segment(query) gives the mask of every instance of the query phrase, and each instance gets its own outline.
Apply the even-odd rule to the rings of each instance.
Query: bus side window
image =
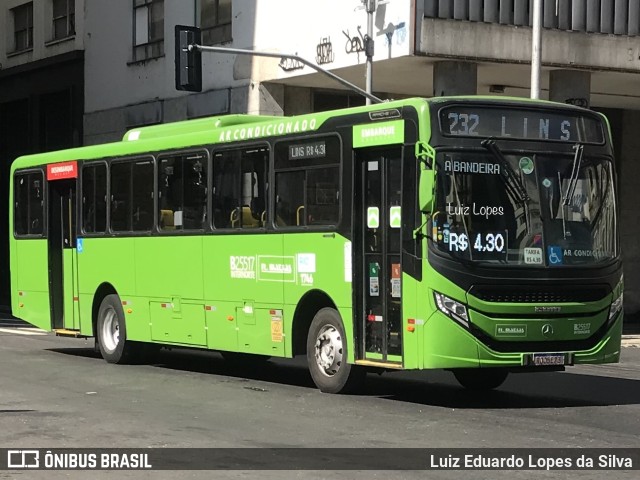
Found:
[[[130,230],[130,223],[129,212],[131,201],[131,163],[119,162],[111,164],[111,189],[110,208],[111,230],[118,232]]]
[[[140,161],[133,164],[133,177],[131,197],[132,199],[132,231],[149,231],[153,228],[154,180],[153,162],[149,161]]]
[[[178,154],[160,159],[158,178],[158,208],[159,228],[164,231],[185,230],[197,230],[205,228],[207,217],[207,156],[201,153]]]
[[[147,160],[133,159],[135,160],[113,162],[111,166],[111,229],[116,232],[139,231],[150,231],[153,225],[153,187],[154,169],[152,160]]]
[[[339,171],[338,167],[326,168],[311,170],[307,173],[306,192],[306,203],[307,207],[306,218],[307,225],[337,225],[339,218]]]
[[[41,235],[43,231],[44,205],[43,184],[43,176],[42,172],[33,172],[29,173],[19,173],[15,175],[14,208],[14,230],[16,235]]]
[[[239,183],[238,175],[239,173],[239,168],[236,164],[234,152],[221,152],[214,155],[213,168],[213,214],[214,226],[217,228],[231,228],[231,214],[238,208],[237,197],[238,197],[237,190]]]
[[[341,157],[341,145],[339,137],[335,135],[315,136],[278,142],[275,147],[274,164],[276,171],[275,182],[276,214],[275,225],[280,227],[334,226],[339,224],[341,193],[340,171]]]
[[[268,149],[263,147],[252,147],[248,149],[234,150],[219,152],[214,155],[213,168],[213,213],[214,227],[219,228],[257,228],[263,226],[266,220],[266,177],[266,165],[268,157]]]
[[[304,195],[305,171],[295,171],[293,172],[285,172],[276,174],[276,195],[277,201],[276,206],[277,224],[280,226],[290,226],[305,225],[304,214]]]
[[[104,233],[106,230],[106,193],[107,175],[106,166],[103,162],[96,164],[84,164],[82,172],[82,219],[84,232],[89,233]]]

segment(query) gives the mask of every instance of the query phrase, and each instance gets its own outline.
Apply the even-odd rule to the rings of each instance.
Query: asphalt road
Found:
[[[0,329],[0,448],[38,448],[259,447],[414,447],[425,448],[640,447],[640,339],[626,338],[621,364],[573,367],[566,372],[511,376],[499,390],[481,396],[459,388],[450,372],[404,372],[368,376],[367,387],[357,396],[324,395],[315,389],[302,359],[271,361],[257,368],[244,369],[231,366],[216,353],[176,350],[162,352],[154,365],[108,365],[93,350],[93,340],[59,338],[39,331],[2,325]],[[583,472],[479,471],[356,471],[326,471],[42,472],[0,471],[0,479],[63,478],[363,478],[480,478],[563,478],[597,479],[638,478],[638,472],[604,471]]]

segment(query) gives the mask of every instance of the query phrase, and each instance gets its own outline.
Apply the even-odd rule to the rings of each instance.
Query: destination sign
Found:
[[[604,136],[601,122],[596,118],[569,111],[562,112],[540,109],[500,108],[485,106],[468,106],[458,105],[443,108],[439,113],[440,127],[443,134],[450,136],[507,138],[528,140],[549,141],[562,141],[566,142],[600,144],[604,143]]]
[[[322,158],[326,156],[326,141],[318,141],[316,142],[293,145],[289,145],[289,160],[298,160],[316,158]]]

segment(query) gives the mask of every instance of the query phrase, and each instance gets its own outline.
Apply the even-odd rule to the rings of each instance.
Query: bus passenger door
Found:
[[[358,357],[364,360],[402,364],[402,284],[401,246],[402,164],[402,146],[357,150],[355,193],[354,258],[354,272],[358,342]]]
[[[52,329],[79,330],[79,316],[76,310],[78,294],[77,289],[76,209],[76,177],[70,178],[64,176],[60,179],[55,176],[56,170],[51,169],[64,164],[54,164],[48,166],[49,193],[48,204],[48,236],[49,289],[52,324]],[[72,161],[73,169],[69,172],[77,172],[76,163]]]

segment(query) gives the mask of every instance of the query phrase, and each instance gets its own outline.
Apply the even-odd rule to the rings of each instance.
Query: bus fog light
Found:
[[[459,302],[437,292],[434,292],[435,300],[439,310],[451,318],[465,325],[465,326],[469,324],[467,312],[465,305]]]

